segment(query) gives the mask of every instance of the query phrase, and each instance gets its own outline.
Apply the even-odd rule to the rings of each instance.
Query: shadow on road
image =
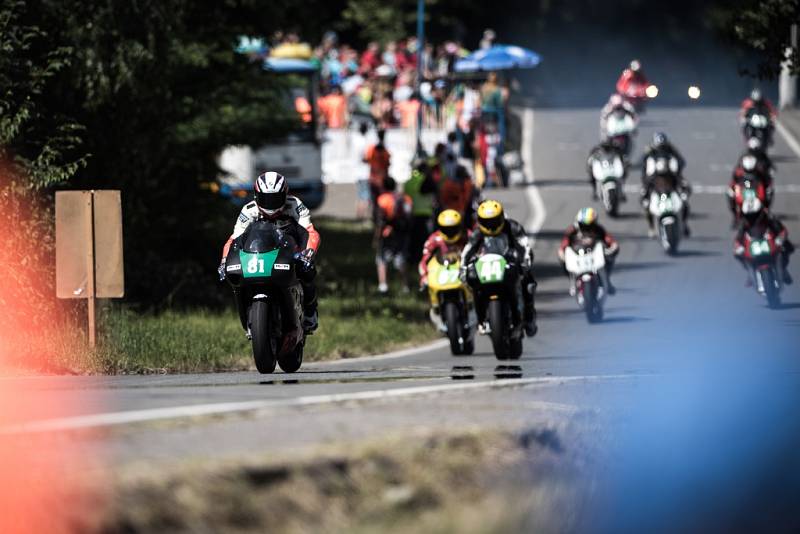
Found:
[[[604,318],[601,322],[597,323],[598,325],[620,323],[624,324],[627,323],[631,323],[648,322],[653,320],[647,317],[625,316],[619,316],[617,317],[610,317]]]
[[[708,257],[721,256],[722,254],[716,251],[700,250],[685,250],[681,251],[679,250],[676,255],[678,257]]]

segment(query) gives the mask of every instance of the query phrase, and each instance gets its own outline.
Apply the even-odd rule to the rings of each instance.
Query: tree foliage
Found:
[[[712,12],[712,16],[717,26],[740,43],[758,52],[761,60],[756,69],[745,73],[761,78],[773,79],[778,76],[784,61],[793,74],[800,74],[800,51],[797,46],[791,46],[790,33],[792,24],[800,24],[800,0],[739,0],[741,1],[720,3]]]

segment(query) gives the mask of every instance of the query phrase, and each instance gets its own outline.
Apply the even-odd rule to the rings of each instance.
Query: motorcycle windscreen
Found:
[[[243,237],[242,250],[249,253],[262,253],[274,250],[281,246],[281,234],[275,225],[267,221],[255,221],[247,230]]]

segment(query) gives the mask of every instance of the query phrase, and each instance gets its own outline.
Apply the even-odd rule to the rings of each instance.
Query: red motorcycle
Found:
[[[771,230],[768,229],[762,232],[755,230],[745,232],[743,241],[744,251],[743,257],[746,263],[750,266],[756,291],[765,297],[770,308],[777,308],[780,304],[780,292],[782,288],[782,263],[779,256],[782,252],[782,243],[779,243]]]
[[[728,196],[732,200],[731,204],[733,211],[735,222],[738,223],[744,213],[754,213],[758,211],[763,207],[769,208],[772,200],[773,193],[772,188],[768,186],[762,178],[755,174],[751,173],[747,173],[736,181],[728,191]]]
[[[617,84],[617,93],[633,106],[637,113],[641,114],[644,113],[645,102],[646,102],[648,98],[646,92],[648,85],[634,82],[631,82],[627,84]]]

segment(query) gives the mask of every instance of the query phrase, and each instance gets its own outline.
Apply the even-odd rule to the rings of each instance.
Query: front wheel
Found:
[[[773,269],[769,268],[762,271],[761,274],[762,282],[764,287],[765,295],[769,307],[774,309],[780,307],[780,299],[779,290],[776,283],[775,275]]]
[[[666,224],[662,221],[660,224],[662,243],[663,248],[667,254],[672,255],[677,254],[680,237],[680,234],[677,221],[671,222]]]
[[[266,374],[273,373],[275,369],[277,361],[276,359],[278,351],[278,340],[271,337],[270,312],[270,306],[268,302],[263,300],[258,300],[252,303],[249,316],[250,327],[252,336],[252,345],[254,358],[257,369],[259,373]]]
[[[459,355],[464,354],[464,346],[465,342],[461,319],[458,307],[455,302],[446,302],[444,305],[444,318],[452,355]]]
[[[608,188],[604,193],[604,203],[607,214],[612,217],[617,217],[619,209],[619,197],[618,192],[616,188]]]
[[[509,324],[506,304],[500,299],[490,300],[487,313],[491,330],[491,338],[493,349],[497,359],[501,360],[508,359],[510,355],[507,331]]]

